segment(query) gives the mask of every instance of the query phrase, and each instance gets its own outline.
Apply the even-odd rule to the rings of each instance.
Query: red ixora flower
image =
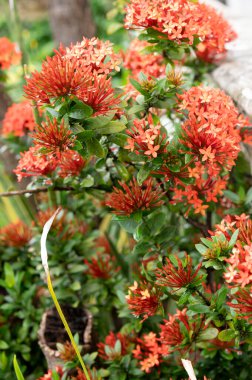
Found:
[[[205,33],[204,40],[197,45],[197,56],[203,60],[209,62],[215,61],[221,58],[225,55],[226,51],[225,44],[232,41],[237,38],[237,35],[225,18],[220,14],[212,7],[206,4],[198,4],[199,9],[203,17],[202,24],[206,28],[207,33]]]
[[[239,315],[239,318],[248,319],[252,319],[252,294],[251,289],[240,289],[236,294],[232,296],[232,300],[236,301],[237,303],[228,302],[227,305],[236,310]]]
[[[131,0],[126,8],[125,29],[132,29],[141,30],[151,28],[163,34],[163,39],[167,39],[175,42],[179,44],[185,41],[191,45],[193,43],[195,34],[203,38],[206,32],[203,25],[201,25],[202,15],[197,4],[186,0]]]
[[[93,108],[94,112],[94,116],[105,114],[112,110],[118,111],[119,105],[121,100],[119,95],[116,96],[112,85],[111,78],[100,74],[96,70],[92,71],[92,66],[87,65],[86,63],[82,65],[80,59],[71,55],[63,55],[64,50],[62,47],[59,51],[55,51],[54,57],[49,57],[43,62],[41,72],[36,71],[27,79],[27,85],[23,87],[27,98],[33,101],[38,105],[54,103],[55,99],[60,97],[65,98],[70,98],[75,96],[86,104]]]
[[[148,179],[140,186],[135,178],[127,185],[127,184],[120,182],[119,183],[122,189],[114,187],[114,191],[107,197],[106,204],[109,207],[114,209],[113,212],[119,215],[126,215],[128,216],[139,210],[147,210],[161,206],[164,203],[161,199],[163,194],[159,187],[153,188],[153,179],[151,178]]]
[[[8,69],[11,65],[20,63],[21,58],[21,53],[19,49],[18,48],[17,44],[13,43],[6,37],[1,37],[0,40],[0,68],[1,70]]]
[[[158,268],[155,270],[156,280],[157,278],[156,285],[161,286],[169,287],[175,289],[180,289],[184,287],[193,286],[200,282],[203,276],[197,275],[202,265],[202,263],[199,264],[195,270],[190,256],[186,255],[186,259],[184,263],[177,256],[176,259],[177,263],[177,267],[173,264],[169,258],[166,258],[166,263],[162,268]]]
[[[21,101],[23,102],[13,104],[8,108],[3,120],[1,134],[4,136],[12,135],[20,137],[25,135],[26,132],[34,130],[35,124],[32,107],[27,101]]]
[[[63,118],[60,124],[57,121],[57,119],[52,119],[54,120],[47,119],[47,121],[43,122],[35,127],[35,131],[32,135],[36,148],[43,154],[52,154],[56,156],[60,156],[62,152],[65,152],[73,147],[75,138],[72,134],[70,129],[66,125]]]
[[[119,270],[120,272],[120,267],[115,267],[115,258],[110,256],[109,254],[106,254],[102,252],[97,252],[97,258],[93,257],[89,260],[85,259],[84,262],[85,263],[87,267],[86,274],[90,275],[93,278],[107,279],[112,278]]]
[[[27,226],[24,222],[20,221],[14,223],[12,223],[0,229],[0,245],[6,246],[9,247],[22,247],[26,245],[30,240],[32,236],[30,227]]]
[[[135,281],[133,286],[129,287],[129,292],[126,298],[129,308],[136,317],[143,317],[142,321],[146,320],[149,317],[155,315],[160,305],[160,292],[149,284],[145,282],[139,284]]]
[[[127,354],[127,351],[129,346],[129,342],[128,338],[124,335],[120,333],[116,333],[110,332],[108,336],[105,339],[105,343],[101,342],[97,344],[99,357],[100,356],[102,359],[107,360],[114,361],[115,359],[119,359],[123,356]],[[120,349],[118,350],[116,346],[117,341],[121,342],[120,343]]]
[[[64,98],[73,95],[78,96],[80,91],[92,86],[91,72],[91,68],[86,67],[80,70],[78,66],[78,58],[69,60],[60,55],[56,50],[56,54],[52,57],[47,57],[46,61],[44,61],[40,72],[36,71],[32,74],[30,78],[27,78],[27,85],[24,86],[24,90],[27,98],[33,101],[38,105],[48,104],[56,98],[60,97]]]
[[[18,181],[21,181],[23,177],[42,176],[50,176],[57,170],[58,175],[63,178],[70,176],[74,176],[78,175],[85,165],[85,161],[79,153],[75,151],[69,150],[61,154],[60,157],[55,157],[51,154],[52,155],[47,155],[41,154],[39,147],[31,147],[27,152],[21,153],[21,157],[17,167],[14,171],[18,178]]]

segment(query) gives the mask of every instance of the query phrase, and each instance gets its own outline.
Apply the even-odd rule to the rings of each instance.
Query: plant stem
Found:
[[[207,306],[210,306],[210,301],[206,298],[202,292],[197,289],[196,288],[196,293],[202,298]]]
[[[59,315],[61,320],[70,339],[72,345],[75,351],[80,363],[87,380],[91,380],[89,374],[82,358],[80,352],[72,334],[72,333],[66,320],[60,305],[58,301],[52,285],[51,279],[49,271],[47,273],[47,280],[48,288],[54,303]]]

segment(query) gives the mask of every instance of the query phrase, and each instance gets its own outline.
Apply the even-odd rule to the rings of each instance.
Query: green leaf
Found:
[[[201,332],[199,336],[199,339],[202,340],[211,340],[216,338],[218,334],[218,329],[214,328],[207,328],[207,329]]]
[[[6,282],[7,287],[12,288],[15,284],[15,278],[13,270],[10,264],[9,263],[5,263],[4,266],[5,280],[5,284]]]
[[[240,197],[235,193],[229,190],[226,190],[222,193],[224,193],[225,197],[229,199],[236,204],[239,204],[240,202]]]
[[[123,24],[121,23],[115,22],[111,22],[113,23],[110,23],[107,29],[107,34],[109,35],[113,34],[119,30],[119,29],[123,28]]]
[[[189,308],[190,310],[195,312],[198,313],[203,313],[201,314],[208,313],[210,311],[209,306],[208,306],[201,304],[193,304],[195,305],[190,305]]]
[[[14,355],[13,363],[15,372],[17,379],[18,380],[24,380],[24,378],[19,366],[16,358],[16,355]]]
[[[196,244],[195,247],[199,253],[200,252],[202,254],[206,254],[204,253],[208,250],[207,249],[204,245],[200,244]]]
[[[233,340],[235,338],[235,334],[234,330],[230,329],[228,329],[221,331],[218,335],[218,339],[222,341],[227,342]]]
[[[84,188],[91,187],[92,187],[94,183],[94,179],[91,175],[87,175],[87,177],[82,180],[80,184],[81,187],[86,187]]]
[[[70,118],[81,120],[88,118],[93,114],[93,109],[89,106],[83,103],[79,102],[79,103],[74,106],[73,106],[68,114]]]
[[[77,139],[82,142],[84,142],[89,139],[95,136],[95,132],[91,130],[87,130],[83,131],[77,134]]]
[[[206,238],[201,238],[201,240],[207,247],[212,248],[214,245],[213,241]]]
[[[90,118],[86,119],[84,124],[92,128],[93,126],[94,128],[94,129],[105,125],[107,124],[113,119],[116,112],[115,111],[111,111],[107,113],[106,116],[97,116]]]
[[[237,229],[233,234],[229,242],[229,248],[232,248],[235,244],[239,233],[239,229]]]
[[[142,166],[137,174],[137,181],[139,185],[143,185],[141,184],[147,179],[149,175],[151,170],[147,167],[146,166]]]
[[[252,186],[248,191],[246,195],[245,202],[245,204],[248,204],[252,202]]]
[[[9,345],[5,342],[6,341],[0,340],[0,350],[4,350],[8,349]]]
[[[130,178],[130,175],[125,165],[125,164],[122,163],[118,161],[115,161],[114,163],[117,171],[120,177],[126,181]]]
[[[85,141],[85,142],[87,146],[88,152],[89,150],[90,155],[94,155],[100,158],[103,158],[105,155],[104,149],[103,148],[99,141],[95,138],[91,138],[91,139]]]
[[[216,295],[217,298],[216,303],[217,308],[221,308],[223,305],[226,299],[227,294],[228,292],[227,287],[226,289],[223,285],[218,291]]]
[[[145,108],[144,105],[135,105],[129,109],[128,114],[129,115],[135,114],[135,113],[139,112],[144,111]]]
[[[119,121],[110,121],[109,123],[100,127],[92,126],[91,128],[97,133],[105,135],[110,134],[112,134],[120,132],[126,128],[125,124],[123,122]]]
[[[134,233],[137,227],[140,223],[140,222],[135,220],[135,219],[131,217],[121,216],[113,216],[112,221],[115,221],[119,223],[121,227],[125,229],[126,231],[130,233]]]
[[[123,148],[124,148],[125,145],[127,141],[128,136],[122,133],[117,133],[115,134],[114,134],[110,136],[109,137],[109,141]]]

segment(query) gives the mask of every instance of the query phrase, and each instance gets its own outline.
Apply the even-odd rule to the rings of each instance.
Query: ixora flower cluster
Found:
[[[0,244],[12,258],[26,250],[33,259],[39,231],[57,208],[62,207],[48,236],[52,258],[48,260],[59,298],[63,303],[87,308],[93,315],[93,337],[90,352],[82,352],[90,379],[80,369],[73,347],[66,341],[59,341],[60,366],[39,378],[45,380],[152,379],[181,379],[187,377],[180,359],[192,360],[198,379],[234,378],[234,374],[248,380],[251,374],[246,370],[252,344],[252,223],[251,219],[252,207],[251,174],[242,151],[242,144],[251,142],[250,123],[238,110],[230,97],[211,83],[208,73],[216,62],[225,56],[226,43],[234,39],[235,34],[228,22],[212,8],[202,2],[186,0],[130,0],[125,7],[125,28],[137,31],[125,52],[115,53],[112,44],[95,38],[83,40],[68,47],[62,46],[43,62],[40,70],[27,75],[23,101],[10,107],[4,119],[2,133],[5,142],[20,143],[20,160],[14,172],[20,181],[25,177],[32,178],[26,193],[33,192],[41,204],[33,225],[29,228],[20,222],[0,229]],[[35,278],[40,283],[33,302],[47,302],[42,278]],[[30,277],[36,272],[37,264],[35,259],[29,272]],[[11,285],[13,280],[6,265],[6,277]],[[82,336],[74,336],[78,345],[82,345]],[[25,142],[27,150],[21,148]]]

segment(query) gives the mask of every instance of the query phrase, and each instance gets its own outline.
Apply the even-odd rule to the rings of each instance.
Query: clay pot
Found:
[[[63,362],[60,358],[57,349],[57,343],[63,344],[70,340],[66,332],[55,307],[49,309],[43,314],[38,334],[39,340],[39,344],[46,358],[49,369],[53,369],[56,365],[62,366]],[[65,304],[62,308],[64,314],[73,335],[78,333],[79,337],[79,343],[82,347],[82,354],[89,352],[91,348],[92,338],[91,336],[92,332],[92,315],[86,308],[74,308]]]

